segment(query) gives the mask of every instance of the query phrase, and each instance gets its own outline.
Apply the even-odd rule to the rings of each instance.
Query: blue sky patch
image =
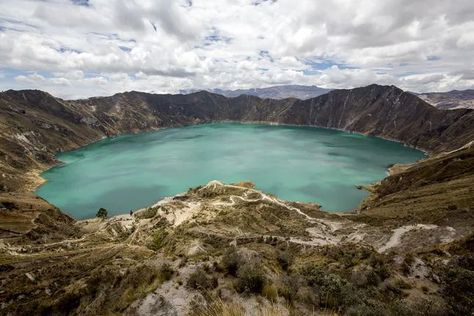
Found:
[[[89,0],[71,0],[73,4],[83,6],[88,6],[86,7],[90,6]]]
[[[215,43],[222,42],[226,44],[230,43],[232,40],[232,38],[231,37],[227,37],[220,34],[219,35],[219,31],[214,29],[212,33],[204,38],[204,46],[208,46],[213,44]]]
[[[304,62],[308,67],[302,72],[306,75],[310,75],[319,74],[320,71],[330,68],[333,66],[337,66],[340,69],[358,69],[358,67],[354,67],[347,64],[334,62],[329,59],[322,59],[320,60],[305,60]]]
[[[441,60],[441,57],[433,55],[429,56],[427,56],[427,60],[430,61],[434,61]]]
[[[274,61],[274,60],[270,53],[268,52],[270,51],[264,50],[260,50],[259,55],[261,57],[264,59],[268,59],[269,61],[273,63]]]
[[[62,47],[56,50],[61,53],[72,52],[77,53],[81,53],[81,51],[71,48],[66,47]]]
[[[130,52],[132,49],[128,47],[123,46],[119,46],[120,49],[125,52]]]

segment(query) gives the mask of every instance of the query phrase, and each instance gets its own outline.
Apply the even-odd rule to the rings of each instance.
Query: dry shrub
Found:
[[[270,304],[266,305],[260,306],[256,314],[258,316],[285,316],[289,315],[289,313],[288,309],[281,305],[277,304]]]
[[[263,268],[260,264],[252,262],[248,262],[238,268],[237,275],[238,278],[236,286],[237,291],[241,292],[254,293],[256,294],[261,293],[266,281],[266,278],[263,271]]]
[[[219,298],[212,301],[208,304],[204,306],[199,307],[189,314],[192,316],[244,316],[245,314],[243,307],[236,303],[232,302],[225,302]]]
[[[225,254],[223,256],[220,263],[224,271],[230,275],[235,276],[237,275],[237,271],[239,267],[243,262],[244,261],[242,257],[237,251],[235,248],[230,248],[232,249],[227,250]]]
[[[272,284],[267,284],[263,287],[262,291],[262,295],[271,301],[276,301],[278,297],[278,290],[276,286]]]
[[[217,278],[213,276],[208,274],[203,268],[198,268],[191,274],[187,282],[187,286],[190,288],[198,290],[210,290],[216,288],[218,284]]]

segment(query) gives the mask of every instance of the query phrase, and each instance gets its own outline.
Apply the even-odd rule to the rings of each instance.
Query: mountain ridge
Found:
[[[468,89],[464,90],[455,90],[444,92],[436,92],[418,93],[415,94],[427,102],[440,109],[446,109],[448,110],[465,108],[474,109],[474,89]]]
[[[7,175],[0,180],[0,189],[6,191],[20,187],[24,171],[43,170],[56,162],[54,156],[58,152],[74,149],[105,137],[128,133],[134,133],[161,128],[222,121],[256,122],[278,124],[289,124],[339,129],[392,139],[431,152],[457,149],[474,138],[474,115],[472,110],[464,109],[447,111],[439,110],[413,95],[394,86],[371,85],[366,87],[336,90],[309,100],[288,99],[276,100],[243,95],[233,98],[227,98],[218,94],[203,91],[185,95],[161,95],[134,91],[116,94],[112,96],[75,100],[64,100],[38,90],[7,91],[0,94],[0,116],[5,122],[0,131],[2,164],[0,171]]]
[[[212,89],[204,89],[200,90],[194,89],[186,89],[180,90],[180,93],[187,94],[203,90],[229,97],[236,97],[242,95],[250,95],[262,98],[281,99],[289,98],[308,99],[316,97],[331,91],[332,89],[323,88],[313,85],[309,86],[305,85],[277,85],[275,86],[271,86],[260,88],[238,89],[234,90],[222,89],[218,88]]]

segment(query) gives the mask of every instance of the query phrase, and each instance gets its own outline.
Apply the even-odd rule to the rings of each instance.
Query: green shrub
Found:
[[[371,249],[364,247],[356,247],[350,246],[344,245],[346,246],[329,246],[324,250],[324,254],[328,257],[342,264],[345,268],[349,268],[359,264],[363,261],[370,258],[373,251]]]
[[[257,293],[261,293],[266,280],[265,276],[263,272],[263,267],[259,264],[252,262],[248,262],[239,267],[237,274],[238,280],[236,286],[237,291],[242,292]]]
[[[302,303],[306,305],[317,306],[318,303],[317,298],[312,288],[307,286],[302,286],[304,287],[299,288],[297,294],[297,300]]]
[[[403,290],[411,289],[411,285],[406,282],[402,279],[398,277],[394,279],[390,279],[385,285],[385,289],[387,292],[391,292],[396,295],[399,296],[403,294]]]
[[[353,284],[359,287],[365,287],[368,285],[377,285],[380,281],[380,279],[371,266],[368,266],[363,264],[357,266],[352,269],[350,280]]]
[[[155,216],[157,213],[157,208],[152,208],[150,207],[145,210],[138,213],[135,215],[140,219],[146,219],[155,217]]]
[[[161,265],[158,271],[158,276],[161,282],[167,281],[171,279],[174,273],[174,271],[172,267],[167,263],[165,263]]]
[[[327,274],[329,275],[324,275],[320,282],[315,288],[319,296],[319,301],[321,306],[328,307],[338,307],[343,305],[344,301],[344,297],[343,290],[346,285],[346,282],[338,276],[334,274]]]
[[[99,208],[98,213],[97,211],[96,217],[102,218],[104,218],[102,219],[107,218],[108,214],[107,210],[104,208]]]
[[[301,285],[301,283],[300,279],[296,276],[291,275],[289,276],[284,276],[281,280],[281,284],[278,290],[279,294],[283,297],[290,303],[292,303],[295,299],[298,293],[298,291]]]
[[[168,232],[165,230],[161,228],[159,229],[158,229],[154,232],[152,240],[148,247],[149,248],[156,251],[160,249],[164,246],[167,235],[168,237]]]
[[[415,259],[413,255],[413,254],[410,253],[405,256],[405,257],[401,267],[402,271],[405,275],[409,275],[411,270],[411,266],[413,265]]]
[[[443,293],[454,314],[461,315],[470,315],[474,309],[474,271],[458,267],[450,267],[442,280],[446,283]]]
[[[191,274],[187,282],[187,286],[190,288],[198,290],[208,290],[216,288],[218,284],[217,278],[213,276],[209,276],[204,269],[200,268],[198,268]]]
[[[225,272],[229,274],[230,275],[235,276],[237,275],[237,271],[240,265],[242,265],[244,260],[234,247],[233,248],[226,251],[221,260],[221,265]]]
[[[312,287],[316,286],[321,283],[326,273],[323,269],[316,265],[307,265],[300,268],[300,269],[298,273],[305,281],[308,285]]]
[[[316,266],[305,266],[300,272],[300,274],[307,284],[312,287],[318,298],[319,304],[321,307],[337,308],[341,310],[348,306],[356,304],[359,300],[352,286],[346,280],[335,274],[328,273],[320,267]]]
[[[372,253],[369,258],[369,265],[372,266],[374,271],[380,279],[382,281],[390,277],[391,273],[389,268],[389,264],[386,257],[380,254],[374,253]]]
[[[403,279],[401,278],[396,278],[393,282],[393,284],[396,288],[401,290],[410,289],[413,287]]]
[[[280,253],[277,259],[280,266],[286,272],[291,264],[291,257],[287,251],[284,251]]]
[[[374,268],[374,271],[376,274],[380,279],[382,281],[390,277],[391,273],[389,268],[388,265],[384,264],[382,264]]]
[[[358,304],[360,305],[355,305],[348,308],[345,314],[347,316],[373,316],[386,315],[388,314],[386,310],[379,306],[374,306],[363,304]],[[392,315],[402,315],[400,314],[396,314],[396,313]]]
[[[411,316],[423,316],[427,315],[432,316],[442,316],[446,315],[453,314],[448,312],[444,303],[443,300],[418,297],[413,300],[408,301],[404,300],[399,300],[393,301],[384,307],[388,310],[384,313],[390,315]],[[454,313],[454,315],[466,315],[464,314],[460,314]]]
[[[367,280],[367,285],[376,286],[381,282],[381,278],[380,277],[377,273],[376,271],[372,270],[373,271],[369,271],[366,276]]]

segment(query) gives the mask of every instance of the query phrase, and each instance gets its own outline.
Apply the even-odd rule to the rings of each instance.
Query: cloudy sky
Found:
[[[233,89],[285,84],[316,85],[329,88],[347,88],[375,83],[396,85],[404,89],[421,92],[474,88],[474,0],[383,0],[211,0],[0,0],[0,90],[32,88],[46,90],[59,97],[76,98],[97,95],[107,95],[126,90],[175,93],[181,89],[224,88]]]

